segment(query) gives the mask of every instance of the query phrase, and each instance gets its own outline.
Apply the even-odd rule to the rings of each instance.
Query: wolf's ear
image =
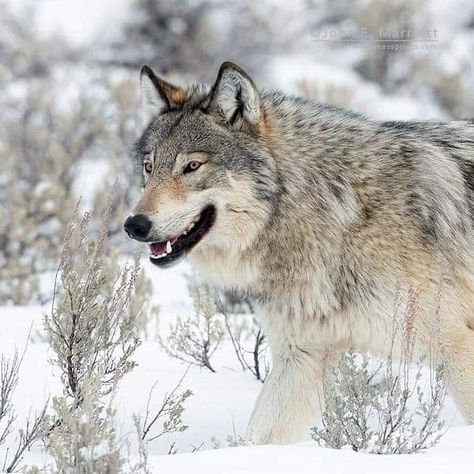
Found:
[[[170,109],[181,105],[186,102],[188,98],[186,91],[165,81],[157,76],[149,66],[145,65],[141,68],[140,78],[142,97],[145,103],[159,109],[159,110]]]
[[[224,62],[221,66],[215,83],[210,93],[208,109],[210,111],[218,112],[231,126],[238,126],[243,121],[255,126],[258,124],[262,114],[260,95],[252,80],[245,71],[238,66],[230,62]]]

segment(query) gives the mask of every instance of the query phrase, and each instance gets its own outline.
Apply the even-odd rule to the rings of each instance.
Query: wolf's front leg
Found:
[[[309,439],[310,431],[316,417],[320,413],[322,406],[321,378],[322,374],[322,357],[297,348],[290,346],[273,357],[273,368],[260,393],[252,414],[248,430],[248,436],[251,441],[261,444],[269,443],[278,444],[285,444]]]

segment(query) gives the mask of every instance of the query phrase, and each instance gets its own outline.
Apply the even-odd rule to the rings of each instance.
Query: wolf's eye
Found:
[[[192,161],[188,163],[184,170],[184,174],[185,173],[191,172],[196,170],[203,164],[197,161]]]
[[[150,162],[148,161],[143,163],[145,164],[143,165],[145,173],[150,174],[152,172],[153,168],[153,164]]]

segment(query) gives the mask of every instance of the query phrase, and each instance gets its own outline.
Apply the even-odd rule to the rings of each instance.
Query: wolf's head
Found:
[[[144,97],[155,109],[155,113],[136,145],[137,158],[142,168],[144,187],[143,193],[131,216],[125,222],[125,229],[130,237],[149,244],[151,262],[161,266],[167,266],[190,252],[203,258],[209,258],[209,252],[219,247],[221,251],[242,251],[254,244],[269,221],[277,190],[277,182],[274,161],[269,150],[266,118],[261,96],[250,77],[237,65],[227,62],[221,66],[215,84],[211,87],[196,85],[184,89],[171,84],[156,76],[149,67],[143,66],[141,73],[141,84]]]

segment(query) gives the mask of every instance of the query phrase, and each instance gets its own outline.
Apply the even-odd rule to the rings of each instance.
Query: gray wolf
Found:
[[[300,97],[258,89],[248,74],[234,63],[223,63],[211,88],[200,84],[184,88],[166,82],[145,65],[140,76],[144,95],[155,113],[138,141],[135,152],[143,170],[144,192],[124,226],[130,237],[148,244],[151,263],[165,268],[185,256],[207,281],[222,288],[237,290],[252,298],[272,351],[273,367],[256,403],[249,426],[248,437],[258,443],[287,443],[307,438],[313,417],[323,405],[320,388],[326,354],[351,347],[383,354],[392,327],[395,301],[407,301],[415,291],[417,296],[416,326],[420,348],[430,348],[447,360],[450,391],[467,422],[474,423],[474,122],[376,122],[357,114]]]

